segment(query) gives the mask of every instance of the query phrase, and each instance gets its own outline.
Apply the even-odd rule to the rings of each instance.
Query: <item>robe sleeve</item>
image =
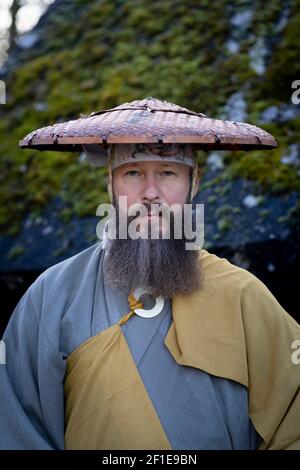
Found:
[[[282,307],[263,283],[256,278],[252,279],[242,294],[242,314],[244,326],[248,366],[249,392],[249,412],[254,425],[264,441],[261,445],[260,449],[280,450],[287,449],[293,450],[300,449],[300,366],[299,361],[293,360],[295,341],[300,339],[300,326]]]
[[[63,448],[64,436],[63,411],[63,391],[64,361],[49,342],[46,332],[43,328],[40,320],[43,300],[42,289],[42,282],[39,278],[26,292],[15,309],[3,337],[3,342],[6,352],[5,364],[0,364],[0,421],[1,425],[0,440],[0,449],[45,449],[56,449]]]

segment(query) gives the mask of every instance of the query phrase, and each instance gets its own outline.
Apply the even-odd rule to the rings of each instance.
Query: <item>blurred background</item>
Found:
[[[300,107],[299,103],[300,75],[300,0],[245,1],[231,0],[185,0],[0,0],[0,77],[2,88],[0,111],[0,328],[1,332],[20,297],[40,273],[48,267],[78,252],[96,242],[96,208],[102,202],[107,202],[105,169],[90,168],[81,154],[22,150],[18,146],[19,140],[36,128],[89,114],[94,111],[113,107],[125,102],[150,96],[167,100],[212,117],[253,123],[272,133],[279,140],[279,147],[272,151],[232,152],[212,152],[198,156],[203,168],[202,186],[196,201],[205,204],[205,248],[256,274],[269,288],[287,311],[299,321],[300,217]]]

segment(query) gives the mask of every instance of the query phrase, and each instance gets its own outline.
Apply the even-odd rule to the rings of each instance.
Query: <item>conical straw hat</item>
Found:
[[[212,150],[238,150],[271,149],[278,146],[276,139],[269,133],[256,126],[245,123],[214,119],[179,106],[175,104],[150,97],[142,100],[138,100],[123,104],[111,109],[96,112],[84,117],[40,128],[26,135],[18,144],[23,148],[35,148],[41,150],[82,151],[82,144],[140,143],[187,143],[194,144],[197,149]]]

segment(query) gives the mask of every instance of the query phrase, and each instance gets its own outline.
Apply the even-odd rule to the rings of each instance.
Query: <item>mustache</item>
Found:
[[[166,205],[159,203],[142,203],[134,206],[136,207],[140,206],[146,209],[148,215],[153,214],[158,215],[156,214],[163,215],[164,215],[164,211],[166,211]],[[138,213],[135,215],[131,215],[130,210],[129,208],[128,214],[128,218],[132,218],[133,221],[136,218],[140,217],[140,214]],[[169,212],[172,213],[172,211]]]
[[[130,239],[130,227],[132,222],[136,221],[137,232],[142,225],[147,228],[148,233],[151,239],[151,234],[155,233],[157,238],[163,238],[164,235],[160,229],[161,226],[161,222],[164,222],[166,227],[168,227],[168,231],[166,234],[167,238],[173,238],[175,231],[176,216],[172,210],[166,204],[156,203],[142,203],[138,204],[135,204],[129,208],[127,213],[121,211],[118,205],[116,205],[116,235],[118,239],[121,233],[126,232]],[[142,220],[151,215],[148,220]],[[154,215],[158,219],[153,219]]]
[[[184,216],[183,208],[180,208],[179,212],[177,207],[175,211],[167,205],[163,203],[137,203],[132,205],[128,210],[126,214],[128,222],[147,215],[157,215],[163,218],[170,218],[170,221],[174,220],[176,216],[180,211],[180,215]],[[121,211],[120,206],[116,205],[116,216],[117,221],[121,221],[121,213],[124,218],[124,212]]]

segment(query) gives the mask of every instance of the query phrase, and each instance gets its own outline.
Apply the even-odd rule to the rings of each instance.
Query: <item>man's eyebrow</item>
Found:
[[[123,165],[124,170],[125,169],[129,167],[134,166],[136,167],[138,164],[138,162],[129,162]]]
[[[144,163],[142,162],[139,161],[135,162],[130,162],[123,164],[123,169],[125,170],[133,166],[134,167],[138,167],[139,165],[139,163]],[[178,163],[176,162],[158,162],[159,163],[161,167],[165,168],[168,167],[173,167],[174,169],[174,166],[177,167]],[[153,161],[153,163],[155,163],[158,161]]]

